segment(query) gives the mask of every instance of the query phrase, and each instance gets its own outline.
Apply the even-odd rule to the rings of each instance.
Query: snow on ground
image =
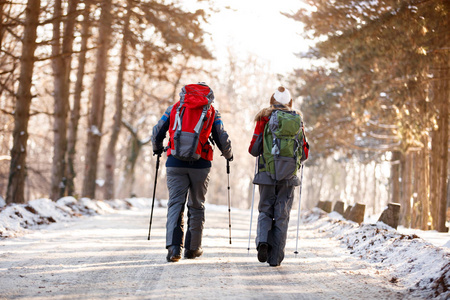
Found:
[[[135,198],[124,200],[93,201],[87,198],[82,198],[78,201],[73,197],[64,197],[55,202],[48,199],[38,199],[30,201],[28,204],[17,204],[0,207],[0,238],[4,238],[20,236],[32,230],[39,229],[41,225],[46,225],[57,222],[69,222],[80,216],[87,215],[97,215],[101,214],[112,213],[116,210],[127,209],[131,207],[148,207],[147,199]]]
[[[392,283],[398,283],[408,288],[412,293],[419,294],[425,297],[442,297],[447,300],[450,296],[450,249],[443,247],[438,247],[412,233],[407,235],[399,232],[381,222],[374,224],[363,223],[359,225],[353,222],[346,221],[339,213],[333,212],[327,215],[315,207],[306,220],[312,219],[315,228],[321,232],[325,232],[330,236],[342,241],[347,247],[350,253],[372,263],[377,269],[386,271],[390,274]],[[318,219],[318,215],[326,216]]]
[[[388,277],[391,283],[401,287],[408,293],[416,297],[425,298],[450,299],[450,249],[442,246],[448,245],[449,234],[432,233],[434,244],[420,237],[424,232],[402,229],[398,231],[380,222],[373,224],[368,223],[358,224],[344,219],[336,212],[328,214],[315,208],[302,214],[301,226],[310,233],[311,237],[318,236],[324,236],[337,241],[354,257],[367,262],[381,274]],[[10,205],[0,208],[0,238],[12,238],[25,235],[27,233],[41,229],[48,224],[60,222],[73,222],[81,216],[90,216],[114,213],[115,211],[128,209],[149,210],[151,200],[143,198],[133,198],[124,200],[96,201],[85,198],[78,200],[72,197],[64,197],[55,202],[48,199],[37,199],[21,205]],[[226,207],[208,205],[207,210],[212,211],[227,211]],[[296,212],[292,211],[291,223],[296,221]],[[258,217],[255,211],[254,218]]]

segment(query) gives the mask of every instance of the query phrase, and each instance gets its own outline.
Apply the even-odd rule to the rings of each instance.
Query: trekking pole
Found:
[[[229,222],[229,244],[232,244],[231,237],[231,205],[230,188],[230,168],[229,161],[227,158],[227,169],[228,185],[227,190],[228,188],[228,204]]]
[[[250,227],[249,231],[248,248],[248,255],[249,253],[250,248],[251,232],[252,224],[253,212],[254,200],[255,190],[255,186],[257,186],[253,183],[252,199],[251,204],[251,210]],[[255,161],[255,170],[254,174],[256,175],[257,171],[258,161],[258,156]]]
[[[156,170],[155,177],[153,194],[153,198],[152,202],[150,220],[149,225],[148,240],[150,240],[150,236],[152,223],[153,213],[154,207],[155,197],[157,182],[158,172],[160,160],[161,154],[157,154]]]
[[[301,166],[301,177],[300,181],[299,198],[298,214],[297,225],[296,243],[296,248],[294,252],[296,257],[298,253],[298,237],[299,233],[300,215],[301,197],[302,188],[303,170],[303,163]]]

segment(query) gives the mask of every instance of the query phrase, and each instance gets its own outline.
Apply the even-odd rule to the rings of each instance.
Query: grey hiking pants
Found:
[[[189,168],[167,167],[167,184],[169,192],[169,196],[166,227],[166,248],[172,245],[179,245],[183,246],[184,242],[184,211],[187,198],[188,200],[187,206],[188,208],[188,228],[186,234],[186,238],[184,248],[190,250],[196,250],[201,247],[203,226],[205,218],[204,213],[204,207],[205,197],[209,181],[209,176],[210,168],[197,169]]]
[[[294,197],[294,190],[295,186],[287,185],[260,185],[259,188],[260,193],[259,212],[257,228],[256,246],[263,242],[269,244],[268,258],[267,263],[275,265],[279,265],[284,258],[284,253],[286,242],[289,219]]]

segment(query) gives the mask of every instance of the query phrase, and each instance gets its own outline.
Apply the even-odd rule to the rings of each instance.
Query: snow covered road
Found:
[[[291,220],[285,259],[280,267],[274,268],[257,261],[253,233],[250,254],[247,250],[250,211],[232,210],[232,245],[228,242],[228,213],[219,207],[208,206],[203,243],[204,255],[194,260],[183,259],[176,263],[167,263],[165,259],[165,208],[155,208],[151,240],[147,240],[149,211],[139,210],[129,210],[93,217],[83,217],[72,222],[56,223],[43,229],[24,236],[0,241],[0,299],[167,299],[171,298],[198,299],[410,299],[402,290],[366,262],[353,256],[338,241],[326,237],[310,226],[301,226],[299,246],[299,254],[295,257],[296,218]],[[256,231],[256,221],[252,230]]]

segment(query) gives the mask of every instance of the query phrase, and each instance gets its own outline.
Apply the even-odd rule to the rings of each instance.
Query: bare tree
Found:
[[[150,136],[144,140],[139,139],[137,131],[137,128],[135,128],[129,123],[123,120],[122,123],[129,132],[130,136],[129,148],[126,162],[125,164],[124,173],[121,179],[121,184],[120,193],[121,197],[129,197],[132,195],[135,178],[135,169],[136,163],[141,151],[142,147],[147,144],[151,141]]]
[[[86,58],[86,53],[88,50],[88,41],[90,34],[91,21],[89,17],[90,11],[90,3],[85,1],[86,5],[83,12],[83,19],[81,31],[81,47],[78,59],[78,66],[73,99],[73,106],[71,110],[69,123],[67,143],[67,157],[66,180],[67,195],[73,196],[75,192],[75,186],[74,181],[76,176],[75,167],[75,161],[77,138],[81,106],[81,97],[83,89],[83,83],[85,74]]]
[[[127,11],[123,26],[123,37],[120,55],[120,62],[116,85],[115,106],[116,111],[113,118],[112,133],[106,150],[105,161],[105,186],[104,199],[113,199],[115,187],[114,180],[114,172],[116,164],[116,152],[115,150],[121,127],[123,104],[123,88],[125,68],[127,64],[127,49],[130,38],[130,19],[132,11],[132,1],[127,1]]]
[[[108,66],[108,52],[110,48],[112,20],[111,12],[112,0],[106,0],[101,2],[101,13],[100,18],[98,44],[96,61],[97,61],[91,96],[91,104],[89,120],[89,128],[86,149],[85,171],[83,181],[82,196],[91,198],[95,197],[98,155],[101,141],[106,94],[106,78]]]
[[[78,0],[69,0],[62,45],[61,44],[62,5],[61,0],[55,0],[54,10],[52,55],[53,55],[52,63],[54,79],[54,142],[54,150],[51,185],[50,198],[55,201],[64,194],[65,186],[65,156],[67,148],[67,118],[69,110],[70,73],[71,67],[72,49],[74,37],[73,35],[76,17],[76,12]]]
[[[30,113],[30,108],[32,97],[31,90],[35,56],[37,28],[39,19],[40,7],[40,0],[29,0],[26,9],[26,18],[24,24],[22,54],[20,60],[20,69],[19,84],[16,101],[16,106],[14,114],[13,146],[11,152],[11,159],[9,179],[6,200],[7,203],[25,203],[24,191],[26,176],[26,161],[28,133],[28,125]]]

